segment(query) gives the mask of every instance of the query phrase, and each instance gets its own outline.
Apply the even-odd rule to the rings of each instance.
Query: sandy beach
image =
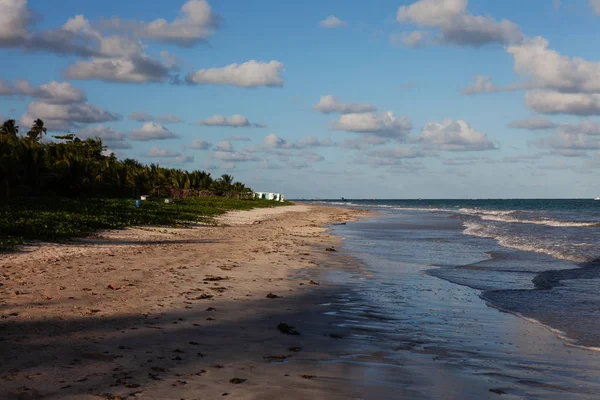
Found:
[[[181,229],[167,228],[138,228],[100,233],[96,236],[63,244],[41,243],[24,247],[19,252],[1,255],[0,316],[0,351],[2,358],[0,373],[0,399],[76,399],[95,398],[212,399],[224,396],[242,399],[360,398],[360,392],[373,393],[372,384],[349,384],[361,376],[364,368],[325,362],[336,357],[336,350],[348,345],[343,330],[334,327],[320,305],[335,294],[336,288],[315,280],[323,268],[358,267],[351,258],[331,249],[338,246],[339,240],[327,232],[326,224],[357,219],[363,212],[338,208],[297,205],[287,207],[228,213],[216,225]],[[389,390],[398,393],[398,387],[379,387],[380,393]]]

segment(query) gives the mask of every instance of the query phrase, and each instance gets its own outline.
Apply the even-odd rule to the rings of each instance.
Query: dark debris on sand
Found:
[[[280,323],[277,327],[281,333],[282,332],[284,334],[294,335],[298,335],[300,334],[294,327],[289,325],[286,323]]]

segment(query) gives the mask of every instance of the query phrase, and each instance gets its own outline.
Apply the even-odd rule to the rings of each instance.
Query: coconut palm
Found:
[[[19,127],[16,125],[16,121],[14,119],[10,119],[5,121],[4,122],[0,128],[0,134],[9,136],[16,137],[19,131]]]
[[[27,136],[30,140],[37,141],[41,140],[42,136],[47,133],[47,129],[44,125],[44,123],[41,119],[37,118],[34,122],[31,129],[30,130],[27,134]]]

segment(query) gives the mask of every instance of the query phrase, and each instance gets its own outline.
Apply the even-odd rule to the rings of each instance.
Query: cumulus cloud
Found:
[[[417,141],[423,144],[424,148],[437,150],[450,151],[473,151],[492,150],[497,148],[489,139],[487,134],[474,130],[468,123],[463,120],[446,120],[442,122],[428,122],[423,129]]]
[[[592,121],[586,120],[582,120],[575,124],[571,123],[562,123],[558,126],[561,130],[567,133],[573,133],[578,134],[580,133],[588,135],[600,135],[600,124]]]
[[[562,155],[567,156],[580,156],[585,155],[588,150],[600,150],[600,139],[590,137],[584,133],[573,133],[567,130],[559,128],[556,131],[554,135],[550,137],[540,138],[530,143],[539,148],[549,148]]]
[[[237,114],[235,114],[229,117],[222,115],[215,115],[210,117],[203,120],[198,121],[198,124],[206,126],[238,127],[266,127],[266,124],[262,123],[250,123],[247,117]]]
[[[111,113],[97,106],[91,105],[87,103],[63,104],[54,104],[34,101],[28,105],[26,113],[21,117],[22,125],[31,125],[36,118],[43,119],[49,130],[67,130],[73,128],[78,128],[81,124],[85,124],[114,121],[122,118],[117,114]]]
[[[521,42],[522,38],[522,33],[517,25],[507,20],[497,21],[490,17],[484,16],[474,16],[467,10],[468,0],[420,0],[410,5],[398,7],[397,20],[401,23],[408,23],[439,30],[441,43],[448,44],[478,46],[494,43],[508,44]]]
[[[32,86],[27,80],[17,80],[12,84],[4,80],[0,80],[0,96],[28,96],[37,99],[46,103],[57,104],[81,103],[86,101],[86,96],[84,91],[74,87],[68,82],[60,82],[54,81],[38,86]]]
[[[284,80],[280,73],[283,71],[283,64],[277,61],[264,62],[253,60],[240,64],[233,64],[220,68],[211,68],[198,70],[187,75],[186,79],[189,84],[204,84],[231,85],[245,88],[262,86],[273,87],[278,87],[283,86]]]
[[[578,93],[595,93],[600,92],[600,62],[590,62],[578,57],[570,58],[548,49],[549,41],[541,37],[524,40],[522,43],[508,46],[506,50],[514,59],[514,68],[516,73],[532,78],[537,87],[563,92]]]
[[[337,28],[347,26],[347,22],[344,21],[333,15],[329,15],[328,17],[323,20],[319,23],[321,27],[330,28]]]
[[[27,22],[23,22],[26,15],[31,15],[26,6],[26,1],[12,0],[3,0],[0,4],[0,18],[8,18],[13,22],[2,23],[0,30],[0,46],[20,47],[29,51],[45,51],[57,54],[72,55],[86,58],[86,60],[78,60],[63,71],[64,76],[70,79],[96,79],[114,82],[137,82],[164,81],[169,77],[170,67],[144,53],[144,46],[138,41],[119,35],[105,36],[99,31],[93,28],[87,19],[82,14],[71,18],[67,22],[57,29],[33,32],[26,31]],[[12,34],[5,34],[2,40],[4,27],[15,30]]]
[[[100,138],[104,144],[111,149],[127,149],[132,147],[130,143],[125,140],[126,135],[116,131],[111,127],[102,124],[91,127],[87,127],[77,131],[76,136],[82,139],[93,138]]]
[[[28,35],[27,27],[32,19],[32,15],[27,6],[27,0],[2,0],[0,3],[0,46],[5,47],[12,47],[22,44]]]
[[[176,135],[164,126],[155,122],[145,122],[141,128],[132,130],[128,135],[129,140],[141,141],[160,140],[172,139],[178,137]]]
[[[323,95],[320,98],[320,102],[313,106],[313,110],[320,112],[324,114],[337,113],[345,114],[354,113],[359,113],[372,112],[376,111],[376,107],[366,103],[350,103],[342,102],[332,95]]]
[[[205,150],[209,149],[212,145],[208,142],[204,140],[198,139],[194,139],[192,142],[190,147],[193,149],[201,150]]]
[[[63,72],[66,78],[76,80],[97,80],[120,83],[127,82],[132,83],[163,82],[168,76],[169,68],[158,61],[144,55],[140,55],[132,58],[93,58],[88,61],[77,60],[75,63],[67,67]]]
[[[129,115],[129,119],[132,120],[140,122],[145,122],[154,120],[153,116],[147,113],[141,112],[133,112]]]
[[[390,43],[395,46],[403,46],[416,48],[426,45],[429,37],[429,33],[425,31],[421,31],[417,30],[409,33],[395,34],[390,35]]]
[[[550,120],[544,117],[533,117],[525,119],[513,121],[508,124],[508,127],[517,129],[536,130],[546,130],[555,128],[556,124]]]
[[[231,142],[227,141],[222,141],[218,143],[216,147],[216,150],[222,152],[233,152],[233,146]]]
[[[405,138],[409,133],[413,126],[407,116],[403,116],[396,118],[393,113],[388,111],[379,115],[375,113],[362,113],[358,114],[354,113],[346,114],[342,114],[339,119],[332,126],[332,130],[337,130],[367,134],[382,137],[401,139]]]
[[[124,20],[117,18],[112,18],[103,22],[101,26],[108,28],[125,32],[130,32],[139,38],[153,40],[185,47],[189,47],[203,41],[208,37],[212,35],[216,27],[219,18],[213,13],[211,8],[207,1],[203,0],[189,0],[181,8],[180,15],[171,22],[169,22],[162,18],[150,22],[146,22],[131,20]]]
[[[576,93],[565,93],[557,91],[547,90],[532,90],[525,93],[525,103],[528,108],[542,114],[569,114],[583,116],[600,115],[600,94]]]
[[[592,9],[595,15],[600,15],[600,0],[589,0],[588,3],[589,5]]]
[[[469,95],[477,94],[482,93],[490,93],[514,91],[518,90],[529,89],[535,87],[535,84],[532,82],[518,82],[503,86],[498,86],[493,83],[491,77],[482,75],[476,75],[470,85],[462,90],[462,94]]]

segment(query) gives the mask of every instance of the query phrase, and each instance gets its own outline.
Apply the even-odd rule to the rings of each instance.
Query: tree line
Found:
[[[223,175],[215,180],[208,172],[198,170],[192,171],[161,167],[156,164],[145,165],[134,159],[127,158],[120,161],[114,154],[105,155],[106,148],[99,138],[80,139],[74,134],[55,136],[56,142],[42,142],[42,137],[48,133],[42,119],[36,119],[30,129],[23,135],[19,135],[19,128],[14,119],[8,119],[0,127],[0,200],[7,201],[12,198],[23,196],[90,196],[123,197],[139,196],[140,194],[165,195],[176,193],[197,194],[201,191],[208,191],[216,195],[224,195],[230,193],[249,193],[252,189],[239,182],[234,182],[232,175]]]

